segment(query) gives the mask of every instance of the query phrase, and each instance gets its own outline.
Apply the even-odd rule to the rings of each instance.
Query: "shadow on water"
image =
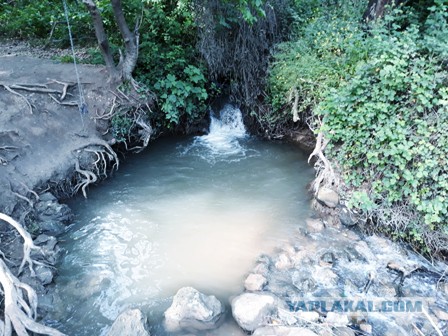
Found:
[[[62,331],[75,335],[96,335],[104,333],[119,313],[130,307],[138,307],[148,314],[155,335],[165,335],[161,322],[164,310],[170,305],[172,296],[181,287],[192,286],[207,294],[214,294],[226,304],[231,296],[241,292],[243,279],[261,253],[268,253],[290,237],[310,211],[305,185],[312,179],[313,170],[306,162],[305,155],[294,145],[267,142],[252,138],[246,134],[239,110],[227,105],[221,112],[219,119],[212,118],[210,132],[207,136],[192,138],[170,138],[158,140],[145,152],[130,158],[120,169],[113,180],[91,189],[87,200],[75,198],[70,205],[76,215],[76,220],[62,239],[62,246],[66,252],[60,265],[56,285],[57,297],[51,317]],[[242,335],[238,328],[229,322],[208,335]]]

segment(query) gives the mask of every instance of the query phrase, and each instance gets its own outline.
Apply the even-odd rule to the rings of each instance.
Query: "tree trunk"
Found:
[[[368,6],[363,16],[364,20],[368,22],[373,21],[384,16],[385,12],[387,6],[396,6],[406,1],[404,0],[369,0]]]
[[[124,57],[120,57],[120,61],[118,66],[115,65],[109,44],[107,35],[105,31],[101,15],[94,1],[95,0],[82,0],[91,15],[95,30],[95,32],[99,46],[109,72],[110,79],[113,81],[128,80],[132,80],[132,73],[136,65],[138,57],[139,41],[138,25],[136,25],[134,32],[132,32],[126,22],[123,11],[121,0],[111,0],[112,7],[117,25],[120,31],[125,47]]]
[[[119,69],[122,75],[125,80],[132,80],[132,73],[136,65],[138,57],[139,41],[138,25],[137,23],[134,32],[131,32],[127,23],[125,19],[122,7],[121,0],[111,0],[112,7],[116,21],[124,42],[125,46],[125,58],[120,60]]]
[[[107,35],[105,31],[101,15],[94,1],[95,0],[82,0],[82,1],[88,10],[92,18],[93,23],[97,40],[110,77],[113,81],[119,79],[120,74],[114,62]]]

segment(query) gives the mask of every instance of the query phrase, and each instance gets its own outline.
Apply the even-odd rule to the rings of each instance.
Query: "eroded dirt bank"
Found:
[[[80,65],[79,71],[89,112],[82,117],[77,106],[64,105],[78,102],[79,96],[73,64],[62,64],[52,60],[31,58],[24,56],[2,56],[0,60],[0,163],[0,211],[13,215],[19,201],[30,205],[38,199],[30,190],[41,192],[54,187],[62,193],[71,193],[67,179],[72,179],[77,161],[85,164],[85,150],[107,150],[100,132],[104,130],[95,117],[97,113],[102,113],[111,99],[112,94],[109,90],[106,73],[103,67]],[[65,84],[69,85],[65,99],[61,101]]]
[[[38,315],[44,316],[47,308],[52,306],[50,286],[56,271],[54,267],[60,255],[56,237],[63,231],[72,218],[72,214],[68,206],[58,203],[58,198],[68,197],[77,191],[82,192],[90,184],[110,174],[111,167],[118,164],[118,159],[102,135],[107,131],[107,121],[99,118],[110,105],[114,97],[107,81],[107,74],[103,67],[82,65],[78,67],[88,113],[81,114],[77,104],[80,96],[73,64],[63,64],[47,59],[40,59],[14,53],[11,48],[2,48],[0,55],[0,212],[9,215],[18,221],[31,233],[34,243],[41,251],[31,251],[31,257],[39,263],[32,270],[27,268],[20,274],[20,281],[35,289],[39,299]],[[17,275],[24,253],[22,238],[6,222],[0,221],[0,248],[7,266],[13,274]]]

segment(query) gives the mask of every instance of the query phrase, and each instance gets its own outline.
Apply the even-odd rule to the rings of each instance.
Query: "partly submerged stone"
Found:
[[[165,325],[168,331],[176,331],[184,329],[189,330],[205,330],[215,328],[224,311],[221,302],[213,295],[208,296],[191,287],[184,287],[179,290],[174,297],[172,305],[164,312],[165,320]]]
[[[139,309],[129,309],[124,312],[117,317],[107,335],[108,336],[124,336],[122,335],[131,336],[150,336],[150,334],[146,328],[147,323],[147,319],[142,313]]]
[[[317,334],[310,330],[302,327],[297,327],[275,326],[269,326],[267,327],[263,327],[256,329],[252,335],[255,336],[317,336]]]
[[[244,283],[245,289],[249,291],[261,291],[266,284],[267,284],[267,280],[263,275],[259,274],[252,273],[250,274],[249,274]]]
[[[244,293],[233,299],[231,303],[233,316],[238,325],[243,329],[251,332],[267,323],[269,319],[277,313],[278,298],[272,295],[255,293]]]

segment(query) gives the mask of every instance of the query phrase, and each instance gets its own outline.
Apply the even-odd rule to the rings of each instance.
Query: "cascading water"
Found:
[[[236,161],[243,158],[248,154],[248,149],[252,154],[256,154],[240,143],[248,138],[248,136],[243,121],[243,117],[241,111],[237,108],[230,104],[226,104],[219,113],[219,117],[214,116],[211,112],[210,119],[210,126],[209,133],[205,135],[196,137],[193,143],[185,149],[184,153],[194,154],[203,158],[212,163],[222,160],[227,161]]]
[[[159,139],[145,152],[131,158],[121,166],[115,177],[90,190],[87,200],[79,198],[72,201],[70,205],[77,217],[60,244],[66,253],[58,269],[59,274],[56,280],[56,297],[53,303],[52,324],[70,335],[98,335],[105,332],[119,313],[130,307],[138,307],[147,313],[155,335],[167,335],[162,326],[163,312],[170,304],[172,295],[181,287],[192,286],[205,293],[215,295],[226,304],[230,296],[241,292],[244,277],[261,253],[268,253],[284,241],[288,240],[297,227],[297,220],[306,217],[310,212],[305,187],[312,177],[312,168],[307,165],[304,154],[294,145],[265,142],[249,137],[246,133],[240,111],[228,104],[219,114],[219,118],[212,117],[209,134],[200,137]],[[225,323],[220,330],[212,332],[214,336],[245,335],[239,329]]]

